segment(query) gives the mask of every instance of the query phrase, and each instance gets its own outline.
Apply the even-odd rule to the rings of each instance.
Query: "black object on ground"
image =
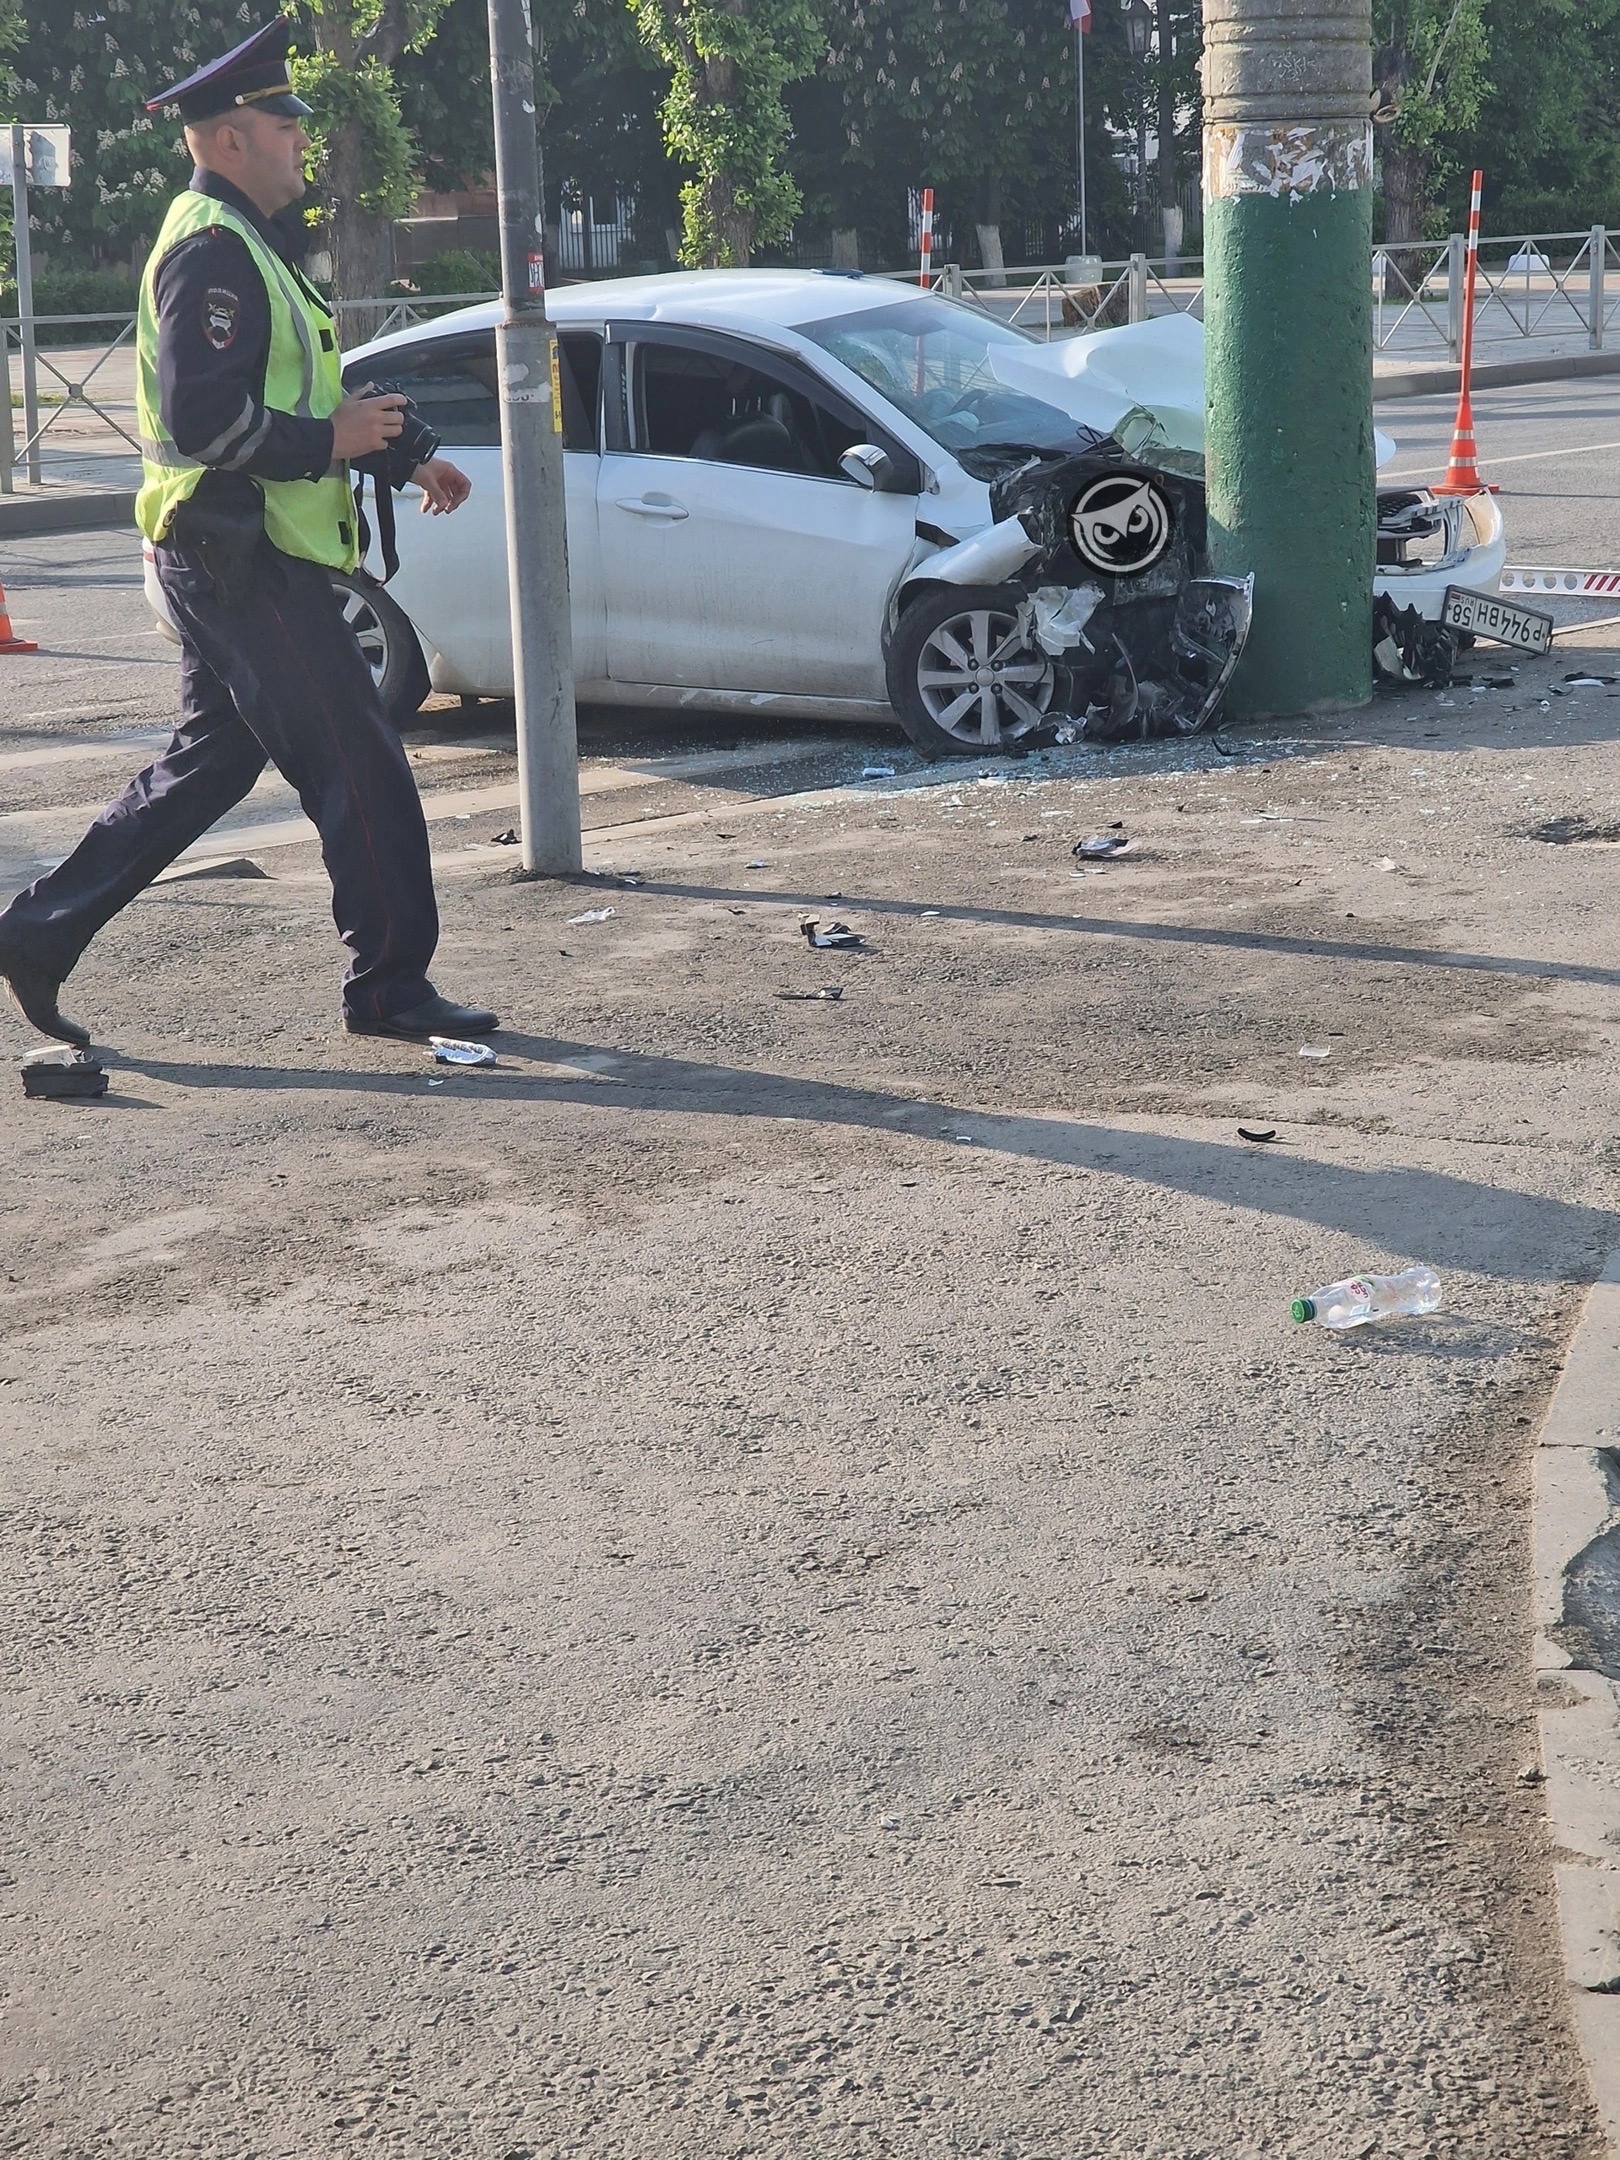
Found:
[[[1553,845],[1568,845],[1584,843],[1600,843],[1611,844],[1620,842],[1620,824],[1595,822],[1578,816],[1568,815],[1549,820],[1529,830],[1526,837]]]
[[[1276,1128],[1256,1129],[1247,1128],[1240,1125],[1237,1129],[1240,1139],[1253,1144],[1267,1144],[1275,1141],[1277,1137]]]
[[[1385,594],[1377,594],[1373,605],[1373,655],[1376,675],[1382,682],[1400,685],[1420,684],[1441,689],[1451,683],[1459,648],[1458,633],[1439,622],[1424,618],[1414,605],[1398,609]]]
[[[22,1061],[22,1081],[25,1097],[32,1099],[92,1099],[105,1095],[109,1083],[105,1069],[92,1054],[77,1048],[62,1048],[33,1053]]]
[[[822,931],[816,918],[801,921],[800,929],[808,944],[815,950],[852,950],[864,948],[866,941],[864,936],[851,930],[843,922],[833,922]]]
[[[833,985],[811,990],[780,990],[775,994],[779,1000],[794,1002],[840,1001],[845,993],[842,985]]]

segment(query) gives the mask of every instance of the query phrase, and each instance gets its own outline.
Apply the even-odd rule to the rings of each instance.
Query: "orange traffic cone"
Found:
[[[1470,396],[1465,386],[1460,395],[1447,471],[1442,481],[1435,486],[1433,493],[1445,496],[1467,496],[1495,490],[1487,488],[1477,469],[1475,436]]]
[[[0,585],[0,654],[11,654],[37,652],[39,648],[35,642],[20,639],[14,634],[6,601],[3,585]]]

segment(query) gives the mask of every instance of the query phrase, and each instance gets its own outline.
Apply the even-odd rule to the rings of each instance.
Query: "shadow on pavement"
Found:
[[[140,1075],[188,1090],[298,1091],[416,1097],[443,1107],[520,1102],[588,1104],[606,1110],[807,1123],[898,1134],[981,1155],[998,1154],[1111,1176],[1341,1232],[1358,1247],[1415,1252],[1436,1266],[1512,1280],[1588,1280],[1620,1241],[1620,1218],[1614,1211],[1417,1167],[1386,1166],[1364,1169],[1227,1143],[1117,1127],[1072,1118],[975,1111],[836,1082],[605,1049],[595,1045],[503,1032],[496,1045],[502,1055],[534,1059],[552,1068],[543,1074],[503,1065],[487,1071],[431,1073],[426,1062],[408,1073],[218,1065],[107,1055],[116,1082]],[[444,1088],[426,1096],[428,1078],[444,1078]]]
[[[821,893],[680,884],[648,878],[634,887],[640,894],[733,904],[741,902],[792,907],[824,915],[828,907],[874,915],[919,917],[925,912],[943,922],[964,921],[1004,928],[1018,928],[1318,959],[1404,965],[1610,986],[1620,985],[1620,969],[1523,957],[1468,953],[1447,949],[1380,944],[1118,918],[1063,915],[841,893],[833,900]]]

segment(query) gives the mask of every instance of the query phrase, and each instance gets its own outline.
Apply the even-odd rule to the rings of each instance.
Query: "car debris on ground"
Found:
[[[105,1068],[90,1050],[62,1047],[36,1051],[20,1061],[24,1096],[30,1099],[95,1099],[106,1094],[109,1082]]]
[[[843,922],[833,922],[822,931],[816,918],[801,921],[800,929],[808,944],[815,950],[853,950],[865,948],[866,940],[862,934],[853,931]]]

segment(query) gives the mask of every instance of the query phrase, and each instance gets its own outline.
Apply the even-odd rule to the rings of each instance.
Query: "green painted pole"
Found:
[[[1234,717],[1258,718],[1364,704],[1371,696],[1371,599],[1376,520],[1372,401],[1371,186],[1371,32],[1369,0],[1205,0],[1203,58],[1207,456],[1210,557],[1215,572],[1255,574],[1254,627],[1227,700]]]

